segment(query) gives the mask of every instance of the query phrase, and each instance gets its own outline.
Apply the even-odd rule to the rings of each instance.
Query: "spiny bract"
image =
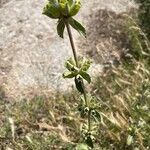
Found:
[[[67,18],[72,17],[70,16],[75,16],[77,14],[81,7],[81,3],[80,0],[49,0],[47,4],[46,5],[43,10],[43,14],[44,14],[49,17],[54,19]]]

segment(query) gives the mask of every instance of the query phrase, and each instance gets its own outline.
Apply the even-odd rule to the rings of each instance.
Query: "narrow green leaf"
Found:
[[[79,74],[89,83],[91,82],[91,78],[89,74],[87,72],[83,71],[82,70]]]
[[[69,71],[75,71],[73,70],[75,66],[75,62],[71,57],[70,59],[66,61],[65,66]]]
[[[85,29],[79,22],[72,18],[69,19],[69,24],[82,35],[85,37],[86,37],[86,30]]]
[[[63,37],[65,26],[63,19],[60,19],[58,22],[57,28],[57,32],[60,37],[63,38]]]
[[[76,1],[72,6],[70,9],[70,11],[69,15],[71,16],[75,16],[79,11],[81,7],[81,5],[80,1]]]
[[[83,89],[81,77],[75,77],[75,83],[77,90],[83,94],[84,93],[84,89]]]

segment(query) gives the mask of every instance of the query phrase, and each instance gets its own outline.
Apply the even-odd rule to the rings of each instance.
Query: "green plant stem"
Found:
[[[72,49],[74,57],[76,64],[77,67],[79,67],[77,56],[77,54],[74,42],[72,34],[70,27],[70,26],[67,19],[65,19],[65,22],[67,30],[69,37],[70,42]],[[84,83],[82,78],[81,80],[83,91],[83,93],[85,101],[86,107],[88,106],[87,97],[85,88]]]
[[[77,67],[79,67],[77,56],[77,54],[75,46],[73,39],[72,33],[70,27],[70,26],[67,19],[65,19],[65,23],[67,28],[67,32],[68,32],[70,42],[72,49],[74,57],[76,64]]]
[[[72,49],[74,57],[76,64],[77,67],[79,67],[77,56],[75,45],[73,39],[72,33],[70,27],[70,26],[67,19],[66,18],[65,22],[67,30],[69,37],[70,42]],[[82,78],[81,81],[83,92],[85,103],[86,107],[88,107],[88,104],[86,92],[83,80]],[[91,127],[91,110],[89,110],[88,113],[88,119],[87,117],[88,125],[88,129],[90,133]]]

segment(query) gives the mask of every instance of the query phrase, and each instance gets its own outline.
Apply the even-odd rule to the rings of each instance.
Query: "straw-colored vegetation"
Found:
[[[98,128],[97,132],[95,135],[95,143],[94,150],[146,150],[150,149],[150,43],[148,38],[139,25],[138,19],[134,19],[129,16],[125,15],[127,22],[125,26],[125,30],[129,43],[129,50],[125,52],[122,55],[117,65],[111,65],[106,67],[105,71],[96,81],[92,86],[92,92],[91,94],[95,99],[100,116],[95,123]],[[82,119],[77,109],[79,98],[79,94],[75,91],[64,95],[58,92],[56,95],[49,98],[37,97],[31,100],[24,100],[20,102],[7,102],[2,100],[4,93],[1,87],[0,98],[0,149],[31,150],[74,150],[72,149],[81,150],[86,150],[90,149],[87,145],[82,144],[82,140],[80,137],[80,128],[81,124],[85,123],[85,118]]]

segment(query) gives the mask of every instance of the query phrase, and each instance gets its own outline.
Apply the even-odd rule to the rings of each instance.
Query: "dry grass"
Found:
[[[149,110],[150,112],[150,69],[149,65],[150,59],[150,44],[148,40],[145,35],[139,27],[134,21],[133,19],[126,15],[128,21],[127,28],[127,34],[129,37],[129,41],[131,46],[129,51],[124,55],[119,63],[121,64],[117,67],[114,65],[107,69],[106,68],[106,73],[101,76],[96,83],[95,91],[94,94],[98,97],[102,104],[101,110],[102,116],[102,120],[100,128],[100,133],[101,137],[105,137],[105,140],[100,142],[102,144],[106,142],[111,141],[112,145],[108,149],[114,148],[115,149],[132,149],[136,148],[146,150],[144,149],[149,149],[150,142],[150,137],[148,131],[150,130],[149,119],[150,115]],[[101,130],[102,127],[105,130]]]
[[[126,33],[125,37],[127,37],[127,42],[129,50],[124,52],[117,60],[118,64],[107,64],[104,74],[98,77],[92,88],[92,94],[96,97],[100,107],[99,111],[101,115],[101,119],[98,123],[99,127],[95,148],[95,150],[102,150],[100,149],[109,150],[146,150],[150,149],[150,137],[149,133],[150,129],[150,65],[150,48],[149,41],[137,24],[129,17],[127,17],[127,23],[126,29],[122,34]],[[49,98],[41,97],[37,97],[31,100],[25,100],[18,102],[8,102],[1,100],[4,94],[1,89],[0,96],[0,149],[31,150],[57,150],[61,149],[68,150],[73,150],[77,144],[82,142],[80,138],[80,126],[84,120],[82,120],[77,112],[78,97],[78,93],[74,92],[65,94],[57,93],[56,95]],[[112,36],[115,38],[115,31]],[[106,48],[108,43],[106,41]]]

